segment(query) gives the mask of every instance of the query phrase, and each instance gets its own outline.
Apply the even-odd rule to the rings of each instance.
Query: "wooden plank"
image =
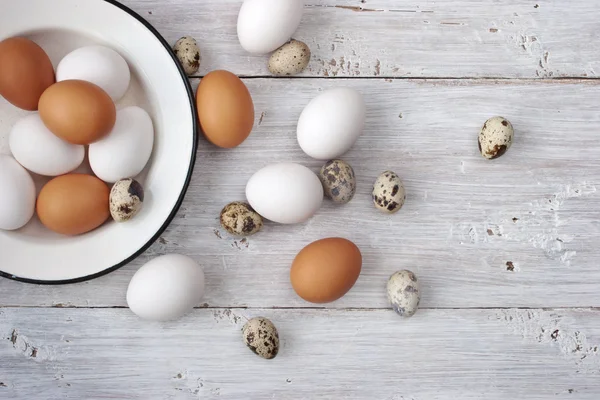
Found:
[[[381,0],[307,0],[302,22],[295,36],[309,45],[313,54],[312,60],[304,76],[323,77],[526,77],[596,77],[600,67],[600,37],[597,29],[600,10],[595,2],[587,0],[573,0],[566,3],[556,0],[535,2],[527,0],[504,2],[488,0],[433,1]],[[158,29],[171,44],[184,35],[192,35],[199,41],[202,52],[201,74],[221,67],[246,76],[269,75],[266,56],[252,56],[244,52],[237,39],[236,22],[241,0],[123,0],[125,4],[137,11]]]
[[[595,81],[556,81],[382,80],[250,79],[246,81],[255,100],[256,122],[253,134],[239,147],[232,150],[218,150],[202,139],[193,180],[181,210],[165,234],[143,256],[129,266],[93,281],[60,287],[39,287],[0,279],[1,305],[28,306],[125,306],[125,291],[132,274],[142,263],[159,254],[178,252],[192,256],[206,268],[207,292],[204,302],[211,306],[270,307],[311,307],[296,296],[289,283],[289,267],[297,251],[315,239],[340,235],[355,241],[364,254],[363,271],[353,291],[330,307],[388,307],[384,288],[387,277],[398,269],[411,268],[422,280],[424,308],[487,307],[598,307],[600,216],[600,162],[596,151],[600,121],[596,105],[600,103],[600,92]],[[322,89],[342,85],[353,87],[365,95],[368,111],[366,131],[345,158],[355,169],[358,179],[358,191],[354,201],[340,208],[327,201],[315,217],[303,225],[285,226],[267,223],[262,232],[245,240],[230,238],[219,227],[218,214],[227,202],[243,199],[245,183],[254,171],[271,162],[297,161],[317,171],[321,163],[304,156],[295,139],[296,121],[303,107]],[[516,129],[515,144],[504,157],[489,163],[478,154],[476,139],[479,128],[488,117],[500,114],[511,120]],[[406,183],[408,198],[404,210],[393,216],[381,215],[370,202],[371,185],[379,173],[387,169],[395,170]]]
[[[234,27],[241,0],[122,0],[147,19],[173,44],[182,35],[196,36],[203,51],[200,75],[222,67],[245,77],[256,104],[256,121],[253,135],[238,149],[224,151],[201,141],[195,174],[183,207],[167,231],[143,256],[125,268],[90,282],[64,286],[36,286],[0,279],[0,398],[149,399],[383,399],[387,400],[462,399],[598,399],[600,390],[600,306],[597,287],[600,228],[600,162],[595,151],[600,128],[598,80],[557,80],[552,78],[596,78],[600,64],[599,9],[593,1],[463,0],[444,2],[429,0],[306,0],[305,13],[296,37],[310,45],[314,57],[302,78],[355,78],[351,79],[268,79],[267,56],[248,56],[239,45]],[[226,202],[243,199],[244,185],[252,173],[269,162],[296,161],[317,170],[321,164],[303,155],[295,140],[295,125],[302,108],[322,89],[345,85],[364,93],[369,108],[366,132],[344,158],[356,168],[359,192],[350,204],[338,208],[328,202],[309,223],[289,227],[267,223],[262,233],[244,240],[229,237],[218,225],[218,213]],[[179,321],[159,324],[141,321],[124,307],[126,286],[137,268],[153,256],[173,252],[186,253],[202,263],[207,275],[207,295],[197,309]],[[332,235],[349,237],[360,246],[365,260],[358,284],[344,298],[321,309],[297,299],[288,281],[289,264],[298,250],[313,240]],[[414,270],[422,280],[422,308],[411,320],[402,320],[388,308],[384,288],[387,277],[401,267]],[[516,145],[502,158],[490,163],[478,156],[475,138],[480,125],[492,115],[504,115],[517,127]],[[247,318],[260,315],[270,317],[281,331],[282,349],[275,361],[261,360],[243,346],[240,330]],[[369,202],[370,185],[385,168],[400,173],[410,194],[405,208],[395,216],[380,215]],[[459,80],[383,79],[385,78],[468,78]]]
[[[58,398],[95,399],[310,399],[383,399],[387,400],[430,399],[528,399],[532,400],[563,399],[596,400],[600,391],[600,312],[588,310],[423,310],[410,320],[402,320],[391,311],[240,310],[218,309],[197,310],[179,322],[159,324],[145,323],[124,309],[87,310],[23,309],[0,310],[0,397],[13,399]],[[240,329],[248,318],[257,315],[267,316],[277,325],[281,339],[281,353],[272,361],[260,359],[243,346]]]

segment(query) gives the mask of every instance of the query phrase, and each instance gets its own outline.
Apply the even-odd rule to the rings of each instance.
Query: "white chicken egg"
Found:
[[[246,187],[246,197],[252,208],[262,216],[272,221],[284,224],[291,224],[304,222],[314,215],[321,206],[323,199],[323,187],[318,177],[309,169],[301,165],[293,163],[280,163],[267,166],[256,172],[249,180]]]
[[[28,172],[13,158],[7,155],[0,155],[0,229],[7,230],[15,230],[21,228],[32,218],[35,209],[36,195],[34,182]]]
[[[136,105],[118,110],[115,124],[111,132],[104,138],[90,145],[88,154],[90,165],[95,175],[106,182],[113,183],[124,178],[132,178],[136,176],[143,170],[151,155],[154,141],[154,133],[152,120],[146,111]]]
[[[129,309],[143,319],[155,321],[164,321],[176,319],[191,311],[193,307],[198,305],[204,294],[205,279],[203,269],[190,257],[178,254],[167,254],[153,259],[141,267],[134,275],[129,284],[126,297]]]
[[[35,113],[22,118],[14,124],[10,134],[9,143],[11,151],[15,159],[23,166],[30,171],[44,176],[58,176],[74,170],[82,163],[85,155],[84,146],[69,143],[55,135],[45,126],[39,115]]]
[[[335,159],[341,156],[351,148],[363,131],[365,121],[366,109],[363,97],[359,92],[349,88],[342,87],[328,90],[322,93],[309,102],[300,115],[297,127],[297,140],[303,151],[312,158],[323,160]]]
[[[114,102],[121,99],[129,87],[131,75],[127,62],[119,53],[112,49],[104,46],[94,45],[79,48],[66,55],[60,62],[56,69],[56,82],[72,79],[76,79],[88,81],[97,85],[107,92]]]
[[[237,22],[237,32],[240,44],[248,52],[254,54],[266,54],[274,51],[290,40],[290,39],[297,29],[301,21],[303,10],[303,0],[245,0],[240,9]]]

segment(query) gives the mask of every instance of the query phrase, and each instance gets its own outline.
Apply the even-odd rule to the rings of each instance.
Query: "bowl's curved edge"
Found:
[[[24,278],[11,274],[0,271],[0,276],[9,279],[26,283],[48,285],[57,285],[77,283],[97,278],[114,271],[126,265],[135,259],[143,253],[155,242],[171,223],[178,211],[184,199],[192,177],[195,164],[198,141],[198,118],[193,91],[189,80],[183,68],[173,52],[171,47],[158,31],[147,21],[137,13],[126,6],[115,0],[102,0],[120,9],[139,21],[152,33],[167,50],[177,67],[186,88],[188,94],[193,121],[193,136],[192,153],[190,156],[190,164],[184,185],[176,203],[173,209],[163,224],[147,243],[126,259],[117,264],[97,273],[73,279],[61,280],[39,280]]]

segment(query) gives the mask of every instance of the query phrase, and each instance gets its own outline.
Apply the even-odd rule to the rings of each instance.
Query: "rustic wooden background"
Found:
[[[0,399],[371,399],[392,400],[461,399],[600,399],[600,172],[600,86],[600,8],[595,0],[459,0],[455,1],[401,0],[308,0],[297,38],[308,43],[314,55],[308,69],[299,77],[278,80],[269,76],[266,57],[247,56],[238,44],[235,25],[241,0],[128,0],[123,2],[144,16],[173,44],[181,35],[194,35],[202,49],[201,74],[222,67],[243,76],[255,100],[256,122],[252,136],[239,148],[222,152],[201,140],[194,177],[182,208],[165,234],[140,258],[128,266],[96,280],[68,286],[38,286],[0,280]],[[340,208],[328,202],[310,222],[292,227],[268,223],[260,234],[241,240],[228,237],[218,224],[218,213],[226,202],[243,199],[245,183],[252,173],[268,163],[289,160],[317,169],[320,165],[302,153],[295,140],[295,125],[302,108],[323,89],[343,85],[360,90],[366,98],[368,115],[365,133],[344,159],[355,167],[359,190],[353,202]],[[141,321],[126,308],[125,291],[131,277],[139,266],[153,257],[170,251],[190,255],[203,265],[207,279],[206,302],[180,321],[159,324]],[[288,281],[289,267],[294,255],[310,241],[337,234],[355,241],[364,253],[363,271],[355,287],[342,299],[322,309],[297,299]],[[389,309],[384,292],[387,276],[400,268],[412,269],[422,279],[422,308],[411,320],[402,320]],[[267,315],[279,328],[283,349],[274,361],[261,360],[243,346],[240,330],[247,317]],[[479,126],[493,115],[505,115],[516,126],[516,143],[504,157],[489,163],[478,155],[476,140]],[[393,169],[403,178],[409,195],[404,209],[394,216],[380,215],[370,203],[370,185],[382,170]]]

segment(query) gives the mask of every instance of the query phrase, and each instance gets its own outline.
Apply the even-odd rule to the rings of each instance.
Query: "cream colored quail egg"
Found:
[[[287,75],[287,76],[299,74],[307,67],[310,60],[311,52],[306,43],[293,39],[282,46],[273,53],[269,59],[268,66],[270,72],[275,75]]]
[[[406,196],[404,185],[396,173],[389,171],[385,171],[376,180],[373,188],[372,197],[373,202],[376,207],[383,212],[391,214],[400,210],[405,202]]]
[[[190,36],[184,36],[175,43],[173,50],[178,59],[182,65],[186,74],[188,75],[192,75],[198,71],[200,64],[201,56],[199,47],[195,39]]]
[[[115,221],[120,222],[128,221],[136,215],[142,208],[144,199],[144,190],[141,184],[137,181],[131,178],[128,178],[117,181],[112,187],[109,198],[109,206],[111,215]]]
[[[233,202],[226,205],[222,210],[220,216],[220,222],[222,227],[228,232],[233,235],[242,236],[249,236],[259,231],[263,225],[262,217],[247,203],[243,202]]]
[[[323,185],[325,196],[337,203],[344,204],[349,202],[354,196],[356,189],[356,180],[353,168],[347,163],[341,160],[330,160],[322,167],[319,173],[319,177]]]
[[[256,317],[249,320],[243,327],[243,340],[247,347],[260,357],[267,359],[272,359],[276,357],[279,351],[279,337],[277,329],[269,319],[262,317]]]
[[[416,312],[420,302],[420,286],[417,277],[413,272],[406,270],[402,270],[393,274],[389,279],[387,285],[387,293],[388,299],[396,313],[403,317],[412,317]]]
[[[482,156],[488,159],[494,159],[503,155],[512,145],[514,134],[514,130],[512,124],[507,119],[498,116],[488,119],[484,124],[480,132],[478,140],[480,152]]]

